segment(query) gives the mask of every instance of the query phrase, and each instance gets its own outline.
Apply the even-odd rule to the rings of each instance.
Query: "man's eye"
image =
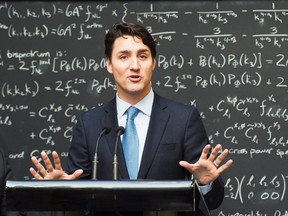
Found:
[[[123,60],[127,59],[127,56],[120,56],[120,59]]]
[[[147,56],[145,55],[141,55],[140,58],[141,59],[145,60],[146,58],[147,60]]]

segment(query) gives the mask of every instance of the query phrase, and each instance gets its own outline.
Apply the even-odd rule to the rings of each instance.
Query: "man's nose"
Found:
[[[130,65],[130,69],[133,70],[138,70],[140,68],[139,63],[139,61],[137,57],[133,57],[135,58],[131,58]]]

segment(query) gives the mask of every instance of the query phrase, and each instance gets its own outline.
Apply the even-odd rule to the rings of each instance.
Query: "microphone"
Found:
[[[118,163],[117,154],[116,154],[119,141],[120,137],[124,132],[125,131],[124,127],[120,126],[119,126],[116,131],[116,140],[114,153],[113,164],[112,162],[113,166],[113,176],[114,180],[117,180],[118,178]]]
[[[98,137],[96,144],[95,152],[94,157],[92,171],[92,180],[96,180],[97,178],[97,169],[98,163],[99,163],[97,154],[98,150],[99,142],[102,136],[107,134],[110,133],[111,129],[110,127],[103,127],[103,128]]]

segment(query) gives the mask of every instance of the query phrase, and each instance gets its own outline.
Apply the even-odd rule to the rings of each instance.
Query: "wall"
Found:
[[[0,143],[6,152],[17,179],[32,179],[28,169],[32,165],[30,159],[32,155],[38,157],[43,149],[49,154],[56,149],[61,155],[64,166],[76,117],[81,112],[99,105],[113,97],[115,90],[113,79],[105,70],[103,41],[105,33],[116,21],[137,22],[146,26],[158,42],[157,66],[153,78],[153,88],[160,94],[184,103],[197,106],[201,112],[211,143],[221,143],[230,150],[230,156],[234,161],[233,166],[223,174],[225,181],[225,200],[220,208],[211,213],[216,216],[241,215],[288,215],[286,183],[288,174],[287,168],[288,142],[287,128],[288,112],[287,108],[288,62],[288,1],[141,1],[140,1],[48,2],[9,1],[0,3]]]

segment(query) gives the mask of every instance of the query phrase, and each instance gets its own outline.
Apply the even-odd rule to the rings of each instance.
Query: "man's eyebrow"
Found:
[[[142,53],[149,52],[149,49],[140,49],[136,52],[138,53]],[[126,54],[130,52],[129,50],[121,50],[117,53],[124,54]]]
[[[130,52],[127,50],[121,50],[117,53],[123,54],[121,53],[125,54]]]
[[[141,49],[137,52],[141,53],[145,52],[149,52],[149,50],[147,49]]]

